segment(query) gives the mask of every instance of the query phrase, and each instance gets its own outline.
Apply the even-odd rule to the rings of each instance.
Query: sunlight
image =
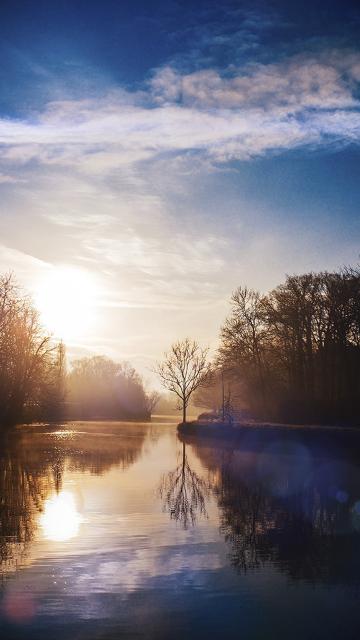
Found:
[[[57,337],[67,341],[77,339],[93,326],[94,320],[96,289],[95,282],[87,272],[80,269],[65,267],[59,267],[50,271],[35,287],[35,301],[41,315],[42,322]]]
[[[40,519],[40,523],[45,537],[49,540],[56,541],[66,541],[74,537],[78,534],[79,528],[82,518],[78,512],[73,494],[67,491],[63,491],[46,500],[43,514]]]

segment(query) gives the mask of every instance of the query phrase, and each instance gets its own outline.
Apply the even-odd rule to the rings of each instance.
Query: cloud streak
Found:
[[[104,350],[112,340],[114,352],[121,347],[122,355],[130,357],[139,352],[151,358],[162,352],[170,341],[190,333],[204,341],[215,342],[218,328],[226,312],[226,299],[240,282],[265,289],[277,283],[287,269],[330,267],[334,256],[333,244],[326,255],[323,232],[296,239],[296,247],[284,222],[271,221],[271,206],[257,213],[255,203],[234,188],[232,197],[228,192],[234,159],[246,162],[300,148],[321,148],[360,142],[360,101],[358,95],[360,76],[360,53],[335,50],[311,55],[297,55],[266,64],[232,65],[220,71],[213,66],[187,73],[176,64],[159,67],[140,89],[131,91],[115,86],[101,97],[54,101],[29,118],[0,120],[0,186],[3,193],[0,221],[2,270],[12,266],[25,284],[54,265],[70,265],[85,268],[99,279],[101,294],[98,300],[99,332],[88,344],[89,350],[100,349],[99,336],[103,336]],[[217,180],[216,203],[212,202],[211,182]],[[354,254],[348,243],[340,255]],[[241,175],[241,169],[233,173],[233,186]]]
[[[356,94],[360,80],[360,53],[335,51],[316,56],[296,56],[278,63],[249,65],[223,74],[213,69],[207,69],[184,75],[169,66],[158,70],[143,91],[133,92],[115,90],[100,98],[53,102],[33,121],[2,120],[0,124],[0,142],[3,146],[2,160],[9,165],[25,164],[32,161],[48,165],[72,166],[86,173],[105,173],[147,161],[161,154],[197,153],[216,162],[225,162],[235,159],[243,160],[308,145],[316,146],[360,141],[360,102]]]

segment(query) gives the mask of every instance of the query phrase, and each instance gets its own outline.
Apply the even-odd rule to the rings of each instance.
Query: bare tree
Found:
[[[30,417],[40,409],[42,402],[44,383],[51,378],[55,360],[54,356],[58,347],[52,341],[50,336],[46,334],[41,326],[38,313],[34,307],[30,298],[23,294],[17,285],[12,274],[0,276],[0,425],[9,426],[21,421],[25,416],[25,412],[29,413]]]
[[[244,287],[238,289],[233,295],[231,313],[222,328],[218,362],[230,372],[243,388],[243,397],[255,416],[264,419],[327,422],[359,424],[360,411],[360,269],[350,267],[334,273],[325,272],[288,276],[285,282],[265,296]]]
[[[202,349],[196,342],[186,338],[185,340],[174,343],[169,352],[165,354],[165,360],[157,366],[156,370],[164,387],[176,394],[180,401],[182,406],[183,423],[186,423],[186,412],[190,398],[193,392],[207,381],[210,371],[210,366],[207,362],[208,348]]]
[[[151,391],[146,394],[146,406],[149,413],[151,417],[151,415],[155,407],[158,403],[161,397],[159,392],[154,390],[155,391]]]
[[[219,352],[219,360],[222,370],[226,368],[230,371],[246,371],[246,376],[259,391],[263,412],[265,411],[267,393],[266,362],[266,344],[268,329],[264,321],[263,300],[261,296],[257,291],[240,286],[233,294],[231,299],[232,311],[231,315],[226,321],[221,330],[222,343]]]

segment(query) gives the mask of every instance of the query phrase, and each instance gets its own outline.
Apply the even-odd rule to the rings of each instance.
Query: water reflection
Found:
[[[197,443],[192,446],[200,460],[212,473],[214,479],[212,490],[217,499],[220,513],[220,531],[231,548],[230,557],[232,565],[242,572],[258,568],[269,562],[295,580],[320,581],[332,583],[343,583],[360,586],[360,511],[358,504],[360,493],[360,472],[358,467],[344,461],[313,459],[308,451],[268,451],[248,452],[207,447]]]
[[[35,430],[29,429],[2,439],[0,450],[0,574],[4,574],[14,569],[25,560],[29,546],[39,525],[46,539],[59,542],[69,540],[78,534],[82,519],[77,507],[75,497],[71,492],[62,490],[63,478],[65,470],[87,472],[96,475],[101,475],[116,465],[125,470],[137,460],[142,450],[147,432],[147,426],[139,424],[133,425],[110,423],[101,429],[97,423],[79,424],[79,431],[69,427]]]
[[[171,519],[181,523],[184,529],[187,529],[190,525],[194,526],[198,518],[207,516],[206,503],[206,499],[209,495],[210,491],[209,483],[191,468],[186,451],[186,445],[183,441],[180,461],[177,467],[173,470],[163,475],[159,490],[160,495],[163,501],[164,510],[169,513]]]
[[[360,622],[357,601],[360,571],[360,481],[357,461],[320,456],[297,444],[237,449],[218,442],[214,446],[177,439],[175,425],[93,424],[26,430],[1,445],[0,456],[0,558],[6,579],[0,592],[0,627],[5,638],[74,638],[135,637],[156,638],[266,638],[270,629],[275,638],[350,638],[348,620]],[[7,579],[15,567],[18,571]]]
[[[27,547],[33,536],[36,521],[35,512],[40,509],[49,487],[48,477],[44,476],[41,469],[33,466],[28,458],[23,456],[22,450],[17,439],[10,439],[1,443],[0,464],[0,549],[1,571],[9,569],[24,557]]]
[[[79,532],[79,528],[82,518],[77,509],[74,495],[68,491],[61,491],[51,497],[46,499],[43,512],[40,519],[40,523],[46,538],[53,541],[66,541],[76,536]]]

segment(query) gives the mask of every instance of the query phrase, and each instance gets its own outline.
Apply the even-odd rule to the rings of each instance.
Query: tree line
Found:
[[[251,289],[241,287],[234,292],[231,301],[231,312],[221,330],[221,342],[216,365],[228,381],[228,387],[240,405],[247,407],[255,415],[263,419],[344,423],[359,423],[360,413],[360,269],[347,268],[335,273],[321,272],[287,277],[285,281],[265,296]]]
[[[239,287],[232,295],[230,313],[220,331],[220,346],[211,367],[207,361],[207,350],[201,349],[197,343],[188,339],[174,343],[157,370],[163,385],[177,395],[183,408],[183,421],[186,422],[186,408],[193,394],[198,406],[210,408],[218,419],[225,421],[250,417],[260,420],[349,424],[360,424],[360,268],[345,268],[338,272],[325,272],[288,276],[285,281],[266,295],[247,287]]]
[[[249,416],[263,420],[301,422],[360,423],[360,268],[345,268],[338,272],[325,272],[288,276],[284,282],[266,295],[246,287],[239,287],[232,295],[230,313],[220,331],[220,346],[212,363],[208,363],[208,349],[202,349],[195,341],[188,339],[174,343],[156,370],[164,387],[177,397],[185,423],[188,404],[195,399],[196,405],[209,408],[224,421],[232,421],[238,416]],[[10,425],[25,421],[41,420],[106,418],[147,420],[160,398],[157,392],[147,393],[139,374],[127,363],[117,363],[104,356],[82,358],[73,362],[70,373],[66,372],[64,344],[53,341],[41,326],[38,314],[29,297],[22,294],[11,275],[0,276],[0,425]]]
[[[65,345],[61,342],[56,342],[42,327],[38,313],[31,299],[18,286],[12,274],[0,276],[0,427],[12,426],[23,422],[46,421],[54,421],[68,418],[73,419],[107,418],[148,420],[160,396],[157,392],[146,392],[141,378],[128,363],[117,363],[104,356],[97,356],[79,359],[73,362],[71,370],[67,372],[66,368]]]
[[[146,393],[143,382],[140,376],[130,364],[126,362],[118,363],[104,356],[85,357],[74,361],[70,372],[67,378],[67,412],[74,419],[82,419],[101,418],[139,420],[149,419],[159,399],[159,394],[155,391]]]
[[[59,414],[64,401],[65,351],[62,343],[54,343],[42,328],[38,314],[29,297],[23,294],[16,284],[12,275],[0,276],[0,425],[12,425],[24,420],[38,420],[43,417],[50,418]]]

